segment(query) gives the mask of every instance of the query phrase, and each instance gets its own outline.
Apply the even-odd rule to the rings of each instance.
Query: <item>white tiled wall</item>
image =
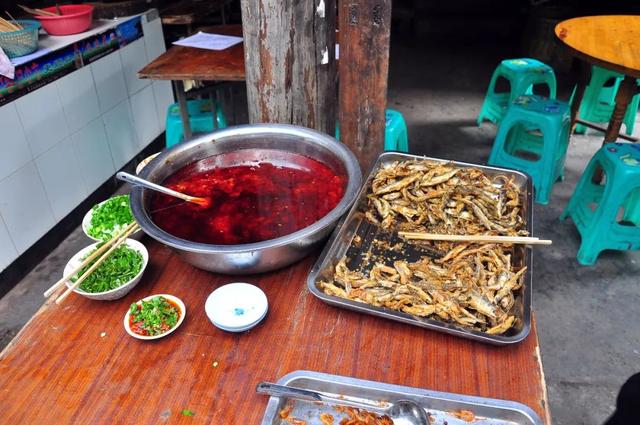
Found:
[[[59,80],[56,83],[70,132],[73,133],[81,129],[100,115],[100,109],[96,90],[90,66],[82,68]]]
[[[88,194],[81,175],[79,163],[73,148],[71,141],[67,139],[52,148],[40,156],[35,160],[38,171],[41,178],[56,221],[59,221],[75,208]]]
[[[35,158],[54,146],[68,136],[69,132],[66,119],[55,83],[45,86],[31,93],[16,100],[15,102],[26,137],[31,150],[32,156]]]
[[[125,82],[128,90],[128,94],[132,95],[150,84],[149,79],[139,79],[137,76],[137,71],[143,68],[148,63],[147,58],[144,38],[135,41],[119,50],[125,78]]]
[[[90,191],[104,183],[110,177],[116,172],[111,156],[111,152],[108,143],[102,117],[99,117],[71,136],[74,151],[78,160],[82,177],[86,188]]]
[[[0,270],[6,268],[18,255],[17,251],[9,234],[5,224],[0,216]]]
[[[134,126],[138,141],[143,141],[153,139],[157,134],[161,132],[156,111],[156,102],[152,86],[149,85],[130,97],[130,102]]]
[[[161,19],[155,19],[154,21],[148,22],[143,21],[142,25],[145,36],[145,46],[148,62],[153,60],[166,51],[163,37]]]
[[[164,131],[166,127],[166,113],[169,105],[174,103],[174,96],[170,81],[154,81],[152,85],[156,101],[156,105],[158,120],[160,126],[160,130]]]
[[[29,162],[32,158],[23,128],[20,123],[17,111],[14,103],[10,103],[0,108],[0,127],[2,130],[2,154],[0,154],[0,181],[8,176]]]
[[[30,162],[8,177],[0,181],[0,214],[7,227],[10,236],[18,253],[22,253],[34,242],[46,233],[56,222],[40,176],[34,162]]]
[[[133,124],[131,108],[128,100],[126,99],[103,115],[103,119],[107,136],[108,143],[115,168],[119,169],[139,151],[139,147]]]
[[[127,90],[120,57],[119,53],[114,52],[98,60],[90,65],[97,91],[100,108],[102,114],[127,98]]]
[[[137,71],[165,50],[161,24],[159,18],[148,23],[143,15],[142,22],[144,37],[103,58],[0,108],[0,142],[2,149],[0,156],[0,271],[2,271],[111,176],[145,147],[164,130],[166,108],[174,101],[170,83],[137,79]]]

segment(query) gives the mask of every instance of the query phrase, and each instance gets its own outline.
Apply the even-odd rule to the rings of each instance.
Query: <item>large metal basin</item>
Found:
[[[133,215],[144,231],[153,238],[169,246],[187,262],[201,269],[228,274],[247,274],[264,272],[277,269],[293,263],[306,256],[327,238],[341,216],[347,212],[354,201],[361,186],[361,172],[356,158],[345,146],[328,135],[302,127],[277,124],[258,124],[233,127],[210,133],[162,152],[143,169],[141,177],[159,184],[171,174],[191,162],[224,153],[228,154],[204,162],[206,166],[227,166],[253,164],[262,161],[288,166],[296,166],[290,153],[300,154],[321,161],[339,175],[347,176],[347,185],[343,198],[334,209],[317,222],[296,232],[274,239],[256,243],[237,245],[216,245],[193,242],[176,237],[159,228],[151,219],[147,209],[151,193],[146,189],[135,187],[131,193],[131,204]]]

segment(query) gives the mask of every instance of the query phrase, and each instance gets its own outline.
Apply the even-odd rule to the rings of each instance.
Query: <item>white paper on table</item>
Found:
[[[183,46],[207,49],[212,50],[223,50],[243,41],[242,37],[213,34],[199,32],[191,36],[175,42],[172,44]]]

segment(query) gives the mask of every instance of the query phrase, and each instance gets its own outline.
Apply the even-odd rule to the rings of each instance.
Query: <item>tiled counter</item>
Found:
[[[165,50],[161,22],[156,13],[141,15],[143,36],[103,57],[0,107],[0,271],[2,271],[118,170],[164,131],[165,110],[174,101],[170,82],[153,82],[136,78],[137,71]]]

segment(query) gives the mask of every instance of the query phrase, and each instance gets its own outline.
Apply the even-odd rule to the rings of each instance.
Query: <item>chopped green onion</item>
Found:
[[[110,199],[101,204],[94,206],[91,221],[87,232],[90,236],[103,241],[108,240],[120,230],[134,221],[129,202],[129,194],[116,196]]]
[[[83,291],[89,293],[96,293],[105,292],[119,287],[130,281],[140,272],[143,262],[143,257],[141,253],[123,244],[117,248],[95,269],[79,287]],[[83,268],[77,275],[72,278],[72,282],[76,281],[95,263],[96,259]],[[95,249],[86,254],[83,259],[89,256],[102,245],[98,245]]]

